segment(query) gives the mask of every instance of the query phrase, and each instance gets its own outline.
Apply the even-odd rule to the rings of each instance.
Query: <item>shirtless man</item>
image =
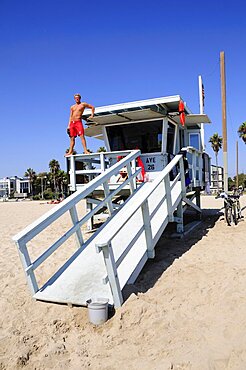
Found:
[[[92,105],[88,104],[85,102],[81,102],[81,98],[80,94],[75,94],[74,97],[76,103],[70,107],[70,116],[67,131],[70,137],[70,146],[69,151],[64,155],[67,156],[72,155],[75,143],[75,139],[78,135],[80,137],[84,151],[85,154],[89,154],[89,151],[87,150],[86,141],[84,135],[84,130],[82,122],[82,116],[85,109],[86,108],[90,108],[92,111],[92,115],[88,118],[93,118],[95,109]]]

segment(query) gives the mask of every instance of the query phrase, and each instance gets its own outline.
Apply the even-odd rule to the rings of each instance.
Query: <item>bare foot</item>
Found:
[[[92,154],[87,150],[83,153],[86,154]]]
[[[65,153],[64,157],[67,157],[72,155],[72,153],[68,153],[70,152],[66,153]]]

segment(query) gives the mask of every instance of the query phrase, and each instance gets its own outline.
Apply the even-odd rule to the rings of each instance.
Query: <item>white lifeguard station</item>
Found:
[[[155,246],[169,222],[177,222],[177,233],[183,233],[183,213],[186,206],[191,207],[200,214],[200,193],[209,181],[210,158],[204,151],[201,135],[201,124],[211,123],[206,114],[192,114],[186,103],[182,112],[179,113],[180,95],[158,98],[105,106],[96,108],[93,120],[89,121],[90,112],[85,111],[83,119],[87,121],[86,135],[102,140],[107,151],[88,155],[78,154],[68,157],[67,162],[69,177],[69,186],[72,193],[68,198],[34,223],[18,234],[14,238],[18,247],[29,285],[35,299],[80,305],[86,305],[86,301],[94,297],[104,297],[117,307],[123,303],[122,291],[126,284],[134,282],[147,260],[155,257]],[[27,245],[29,241],[67,211],[70,213],[73,226],[62,235],[34,261],[30,260]],[[41,287],[38,286],[34,271],[39,266],[74,233],[79,250]],[[106,210],[108,216],[105,223],[85,242],[82,227],[86,223],[92,229],[94,216]],[[85,198],[87,203],[87,213],[80,220],[75,206]],[[127,177],[121,181],[115,180],[123,167],[127,172]],[[180,113],[185,114],[185,125],[180,125]]]

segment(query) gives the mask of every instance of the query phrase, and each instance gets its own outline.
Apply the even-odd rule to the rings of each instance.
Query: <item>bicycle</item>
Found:
[[[233,195],[229,194],[225,192],[219,193],[216,197],[216,199],[220,198],[224,199],[225,216],[228,226],[232,226],[231,225],[233,221],[236,226],[238,224],[239,220],[243,218],[241,210],[241,207],[239,199],[241,194],[240,193],[235,191]]]

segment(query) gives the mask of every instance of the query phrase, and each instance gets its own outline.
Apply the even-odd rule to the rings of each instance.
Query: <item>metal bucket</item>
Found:
[[[90,322],[95,325],[100,325],[107,321],[108,317],[108,299],[102,298],[97,298],[93,299],[87,300],[88,316]]]

